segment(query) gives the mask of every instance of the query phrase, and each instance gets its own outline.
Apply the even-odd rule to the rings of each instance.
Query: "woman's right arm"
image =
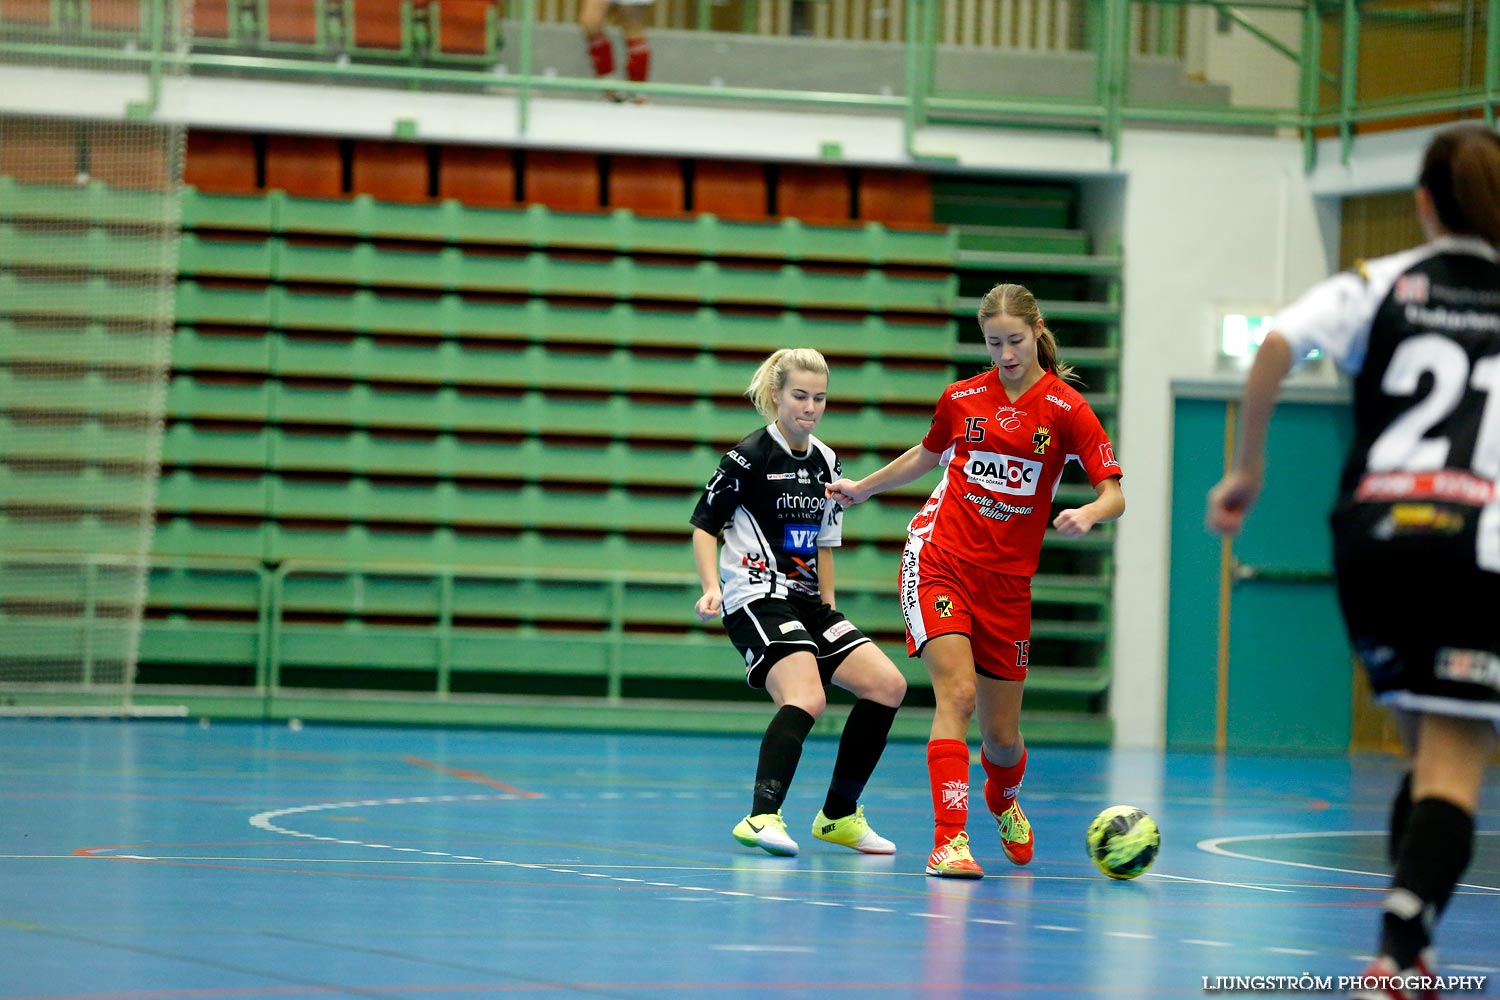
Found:
[[[722,607],[722,591],[718,568],[718,538],[703,529],[694,527],[692,539],[694,561],[703,591],[695,606],[696,613],[700,620],[706,622],[718,616]]]
[[[1246,381],[1240,418],[1240,438],[1231,469],[1209,493],[1207,522],[1210,530],[1222,536],[1236,536],[1242,528],[1246,517],[1257,501],[1264,480],[1268,427],[1282,383],[1292,367],[1293,355],[1286,339],[1274,329],[1266,337],[1256,354]]]
[[[826,488],[825,495],[845,507],[859,503],[878,493],[905,485],[918,479],[937,466],[941,455],[930,451],[918,444],[882,468],[858,481],[839,479]]]

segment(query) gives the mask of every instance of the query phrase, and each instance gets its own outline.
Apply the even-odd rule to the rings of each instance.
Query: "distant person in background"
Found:
[[[1396,872],[1384,904],[1379,949],[1364,978],[1433,974],[1433,930],[1472,856],[1479,791],[1500,721],[1500,633],[1492,616],[1500,600],[1500,135],[1477,126],[1460,126],[1438,133],[1426,151],[1415,195],[1416,213],[1428,242],[1416,248],[1367,262],[1318,284],[1277,316],[1251,367],[1244,392],[1241,439],[1231,470],[1208,495],[1208,527],[1221,535],[1236,535],[1257,500],[1264,478],[1266,433],[1281,383],[1295,362],[1319,348],[1353,379],[1354,435],[1331,522],[1338,593],[1347,631],[1379,701],[1393,709],[1412,762],[1392,805],[1389,850]],[[1383,988],[1357,990],[1359,998],[1437,998],[1434,990]]]
[[[613,47],[604,30],[606,17],[611,7],[615,8],[626,42],[626,79],[640,84],[649,78],[650,48],[645,32],[650,13],[648,7],[654,0],[581,0],[579,19],[589,57],[597,77],[602,79],[611,77],[615,67]],[[604,92],[607,99],[619,102],[645,103],[646,98],[641,95],[613,89]]]
[[[736,841],[783,857],[798,854],[798,844],[788,835],[781,810],[809,732],[826,707],[825,686],[834,683],[857,697],[845,723],[825,802],[812,824],[812,836],[868,854],[893,854],[896,846],[870,829],[859,800],[885,748],[889,731],[906,691],[906,680],[890,659],[836,609],[833,551],[842,544],[842,509],[825,497],[825,486],[839,478],[841,466],[833,450],[811,434],[826,408],[829,368],[819,351],[805,349],[777,350],[761,363],[745,392],[767,422],[724,454],[691,515],[694,560],[703,591],[694,609],[701,622],[724,616],[724,628],[744,663],[747,684],[767,692],[778,708],[762,738],[750,812],[731,831]]]

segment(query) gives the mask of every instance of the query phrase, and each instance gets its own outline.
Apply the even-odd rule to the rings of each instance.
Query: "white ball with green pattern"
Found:
[[[1116,880],[1133,879],[1149,869],[1156,858],[1160,845],[1160,833],[1155,821],[1144,810],[1128,805],[1114,805],[1100,812],[1091,822],[1086,835],[1086,845],[1089,857],[1102,873]]]

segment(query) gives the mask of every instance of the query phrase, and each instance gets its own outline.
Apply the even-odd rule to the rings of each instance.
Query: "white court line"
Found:
[[[1143,873],[1148,877],[1228,887],[1243,888],[1269,892],[1290,893],[1291,889],[1274,888],[1267,886],[1242,883],[1217,881],[1160,873],[1149,873]]]
[[[1340,837],[1387,837],[1389,832],[1382,830],[1366,831],[1307,831],[1273,834],[1246,835],[1212,838],[1198,842],[1196,846],[1205,852],[1235,859],[1302,868],[1310,870],[1362,876],[1386,880],[1390,878],[1389,873],[1358,870],[1244,854],[1228,850],[1220,845],[1250,841],[1267,841],[1313,839]],[[1456,887],[1500,893],[1500,887],[1463,883]]]

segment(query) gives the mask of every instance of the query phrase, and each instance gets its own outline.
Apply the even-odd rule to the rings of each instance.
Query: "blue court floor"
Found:
[[[1038,836],[1037,859],[1025,870],[1006,863],[987,817],[970,824],[977,855],[991,877],[966,883],[924,877],[931,813],[922,745],[893,743],[863,802],[876,828],[899,844],[895,857],[862,857],[809,836],[837,745],[810,741],[785,811],[803,854],[783,860],[735,844],[728,830],[747,810],[756,738],[243,724],[9,720],[0,722],[0,997],[57,1000],[554,997],[1146,997],[1205,996],[1204,976],[1355,975],[1370,954],[1386,873],[1382,830],[1395,772],[1390,758],[1236,757],[1034,747],[1022,797]],[[1474,863],[1441,928],[1440,972],[1490,976],[1487,993],[1500,991],[1500,818],[1492,780]],[[1164,843],[1156,868],[1135,882],[1115,883],[1094,872],[1081,846],[1088,818],[1113,803],[1137,804],[1159,819]]]

